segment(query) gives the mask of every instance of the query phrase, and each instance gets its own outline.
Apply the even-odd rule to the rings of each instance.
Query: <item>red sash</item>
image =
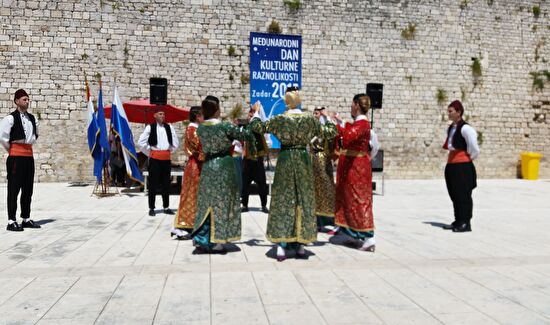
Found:
[[[9,151],[9,155],[12,156],[17,156],[32,157],[33,155],[32,144],[18,143],[11,143],[10,146]]]
[[[472,161],[467,151],[463,150],[452,150],[450,151],[449,152],[448,159],[448,163],[452,164],[455,163],[461,163],[470,162]]]
[[[159,160],[171,160],[170,150],[152,150],[150,156],[151,158]]]

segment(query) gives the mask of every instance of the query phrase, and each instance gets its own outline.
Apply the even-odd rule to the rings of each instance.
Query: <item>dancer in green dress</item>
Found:
[[[198,248],[196,252],[226,253],[222,244],[241,239],[241,227],[240,194],[238,186],[238,178],[236,168],[230,150],[233,140],[237,139],[253,143],[253,133],[228,122],[221,122],[219,118],[220,113],[219,100],[213,96],[209,96],[201,103],[202,111],[205,121],[197,129],[205,159],[202,169],[200,178],[197,203],[197,212],[192,236],[194,245]]]
[[[249,126],[253,131],[259,134],[269,133],[274,134],[281,143],[281,148],[278,158],[272,189],[272,194],[267,229],[267,239],[277,244],[277,256],[278,262],[286,259],[285,249],[296,250],[296,258],[306,258],[304,245],[316,241],[317,231],[317,226],[315,214],[315,199],[312,164],[306,148],[311,139],[316,136],[329,138],[336,135],[337,130],[334,124],[328,123],[323,126],[311,115],[302,113],[298,108],[301,101],[298,89],[294,87],[289,87],[285,96],[285,103],[288,110],[283,114],[275,116],[262,123],[257,113],[252,120]],[[257,102],[253,107],[257,112],[261,105]]]

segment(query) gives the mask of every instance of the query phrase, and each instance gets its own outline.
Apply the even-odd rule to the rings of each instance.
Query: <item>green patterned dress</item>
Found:
[[[220,122],[216,120],[207,120],[199,126],[197,131],[205,157],[205,161],[203,165],[200,178],[197,202],[197,212],[194,225],[193,238],[196,244],[209,249],[214,244],[239,240],[241,235],[241,228],[240,195],[238,187],[238,178],[236,168],[230,150],[233,139],[252,142],[254,138],[253,132],[235,126],[228,122]]]
[[[317,216],[317,222],[319,229],[329,225],[334,225],[335,203],[335,185],[333,173],[334,172],[332,158],[334,151],[334,137],[324,139],[317,137],[312,140],[310,144],[310,156],[312,161],[314,177],[315,197],[316,205],[315,212]]]
[[[323,137],[334,137],[337,132],[336,126],[329,123],[323,126],[311,115],[302,114],[299,110],[294,109],[276,116],[265,122],[261,122],[259,118],[254,118],[249,126],[253,131],[260,134],[271,133],[275,135],[281,143],[281,150],[278,157],[272,188],[271,202],[267,228],[267,237],[271,242],[279,243],[284,247],[288,244],[306,244],[316,241],[317,227],[315,215],[315,198],[312,164],[306,147],[314,136]]]

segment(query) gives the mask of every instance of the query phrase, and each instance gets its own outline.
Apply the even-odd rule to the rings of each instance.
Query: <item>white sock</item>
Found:
[[[286,256],[285,250],[281,247],[282,246],[277,245],[277,256]]]
[[[305,249],[304,245],[300,244],[297,250],[297,254],[303,255],[304,253],[305,255]]]
[[[363,246],[363,247],[367,248],[365,247],[371,247],[369,246],[375,245],[375,239],[373,237],[369,237],[371,238],[368,238],[364,241]]]
[[[31,218],[23,218],[23,222],[28,222],[30,219]]]
[[[219,251],[223,250],[223,245],[218,243],[219,244],[217,244],[211,249],[214,250]]]
[[[8,219],[8,224],[10,224],[10,225],[14,223],[15,223],[15,221],[10,219],[9,221]]]

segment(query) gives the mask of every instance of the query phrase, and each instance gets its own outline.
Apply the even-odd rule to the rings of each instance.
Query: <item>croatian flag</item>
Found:
[[[142,176],[138,166],[138,161],[133,138],[128,119],[125,112],[116,87],[115,86],[114,95],[114,99],[111,110],[111,123],[114,133],[120,137],[124,159],[126,167],[127,175],[131,178],[140,182],[143,183],[143,176]]]
[[[93,173],[99,183],[102,179],[102,152],[101,147],[98,142],[100,131],[97,121],[96,114],[90,93],[88,84],[86,79],[86,86],[88,105],[88,124],[87,133],[89,149],[92,156],[94,160],[94,171]]]

